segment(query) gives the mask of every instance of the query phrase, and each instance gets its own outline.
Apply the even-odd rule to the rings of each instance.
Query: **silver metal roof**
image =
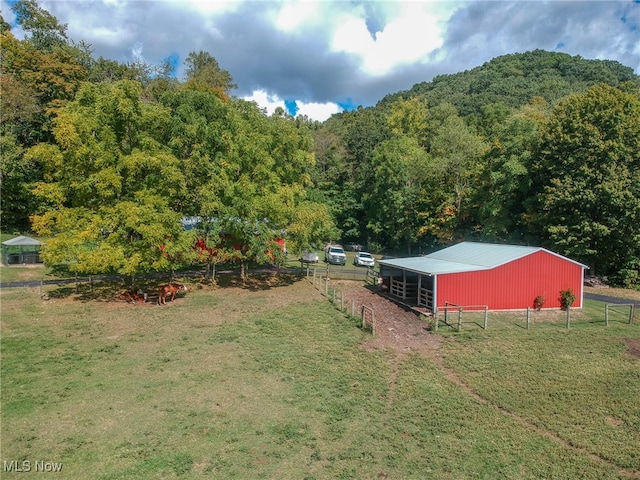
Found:
[[[4,242],[2,242],[2,245],[15,246],[32,246],[41,245],[41,242],[35,239],[29,237],[23,236],[18,236]]]
[[[456,273],[491,269],[518,259],[539,251],[545,251],[551,254],[567,260],[586,268],[588,268],[584,265],[540,247],[535,247],[469,242],[464,242],[430,254],[425,256],[380,260],[379,264],[419,273],[434,274]]]

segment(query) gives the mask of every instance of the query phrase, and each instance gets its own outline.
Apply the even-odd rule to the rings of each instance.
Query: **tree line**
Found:
[[[590,273],[605,276],[615,285],[640,286],[640,81],[631,69],[611,61],[593,61],[558,53],[535,51],[499,57],[471,71],[436,78],[432,81],[386,97],[375,106],[337,114],[314,130],[315,168],[313,194],[327,204],[346,238],[400,255],[426,253],[463,240],[485,241],[543,246],[589,265]]]
[[[92,56],[90,45],[67,38],[66,28],[33,0],[20,0],[12,6],[27,37],[18,41],[5,21],[0,22],[2,46],[1,68],[2,230],[33,231],[47,239],[43,255],[46,261],[82,273],[165,271],[198,262],[281,262],[281,238],[293,252],[338,239],[367,244],[371,250],[413,255],[466,239],[545,246],[584,263],[617,285],[640,285],[640,82],[631,69],[611,61],[592,61],[557,53],[537,51],[499,57],[469,72],[443,76],[387,96],[375,106],[338,114],[323,123],[289,115],[281,109],[269,116],[255,104],[230,95],[235,86],[231,75],[208,52],[191,52],[185,62],[185,80],[175,79],[171,64],[122,63]],[[184,219],[197,219],[193,229],[185,228]]]
[[[269,117],[254,103],[232,97],[233,79],[208,52],[192,52],[186,60],[186,80],[181,82],[172,77],[169,64],[155,69],[143,64],[122,64],[101,58],[92,59],[89,46],[75,43],[66,38],[66,28],[32,0],[23,0],[14,5],[19,22],[28,35],[24,40],[17,40],[3,21],[2,88],[2,213],[3,229],[31,229],[47,239],[42,255],[47,263],[81,273],[115,272],[129,275],[149,271],[168,271],[198,262],[214,267],[219,262],[238,262],[244,266],[251,261],[278,263],[283,260],[282,237],[294,251],[337,234],[326,205],[313,201],[307,193],[313,156],[310,129],[280,111]],[[185,219],[198,219],[190,228],[185,228]]]

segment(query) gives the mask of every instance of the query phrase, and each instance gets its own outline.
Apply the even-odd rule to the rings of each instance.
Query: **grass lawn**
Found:
[[[17,281],[33,282],[43,280],[48,280],[58,278],[50,269],[42,264],[36,264],[32,265],[14,265],[10,266],[0,265],[0,282],[4,283],[19,282]]]
[[[196,478],[235,479],[373,479],[550,478],[615,479],[640,473],[640,361],[627,353],[625,340],[640,340],[640,327],[615,321],[608,327],[584,320],[566,331],[560,323],[539,324],[528,332],[505,318],[505,328],[468,328],[460,333],[446,332],[438,360],[362,348],[369,335],[332,307],[308,281],[285,277],[256,279],[247,285],[233,284],[212,288],[193,284],[185,296],[164,307],[147,304],[133,305],[98,297],[50,295],[51,301],[40,301],[37,288],[1,290],[1,478],[25,478],[25,473],[7,472],[9,462],[61,462],[62,472],[48,476],[67,479]]]

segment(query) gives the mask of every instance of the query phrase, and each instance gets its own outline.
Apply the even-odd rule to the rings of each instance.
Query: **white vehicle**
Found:
[[[318,263],[319,261],[319,256],[317,252],[311,252],[307,250],[305,250],[302,255],[302,261],[306,263]]]
[[[329,246],[325,251],[325,261],[330,264],[342,265],[346,265],[346,254],[341,246]]]
[[[365,252],[358,252],[355,256],[354,261],[354,265],[359,266],[365,266],[369,268],[373,268],[375,264],[375,260],[373,256],[369,253]]]

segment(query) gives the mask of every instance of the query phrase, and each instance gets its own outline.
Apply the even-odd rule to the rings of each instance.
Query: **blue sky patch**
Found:
[[[356,109],[357,105],[353,103],[353,99],[349,98],[348,98],[343,101],[337,103],[343,110],[348,111],[352,111]]]
[[[172,68],[171,76],[172,78],[176,78],[180,58],[178,53],[173,52],[163,59],[163,63],[167,61]]]
[[[299,109],[295,100],[293,99],[285,99],[284,101],[286,110],[290,115],[294,117],[296,116]]]

